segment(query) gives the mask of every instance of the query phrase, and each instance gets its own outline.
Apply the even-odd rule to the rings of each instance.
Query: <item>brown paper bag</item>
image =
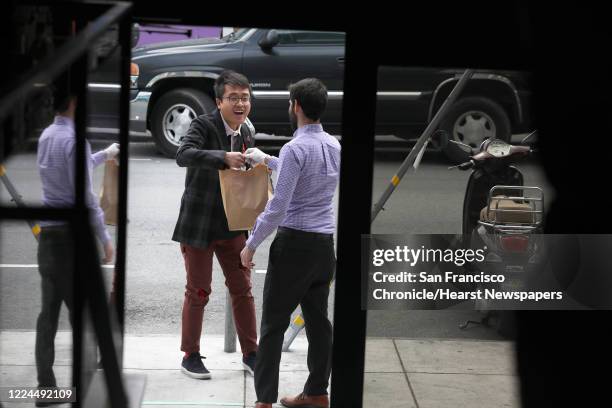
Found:
[[[246,171],[230,169],[219,171],[219,177],[223,203],[225,212],[228,222],[229,231],[248,230],[252,229],[259,214],[265,209],[269,196],[269,174],[267,166],[263,165],[259,165]]]
[[[109,160],[105,162],[105,166],[102,190],[100,194],[100,204],[105,216],[105,223],[109,225],[117,225],[118,192],[119,167],[115,161],[116,160]]]

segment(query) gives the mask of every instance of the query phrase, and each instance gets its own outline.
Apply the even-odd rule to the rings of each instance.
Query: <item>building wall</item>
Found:
[[[141,46],[154,43],[184,40],[202,38],[208,38],[212,37],[219,38],[221,37],[222,27],[198,26],[166,25],[148,24],[146,25],[139,25],[140,35],[137,46]]]

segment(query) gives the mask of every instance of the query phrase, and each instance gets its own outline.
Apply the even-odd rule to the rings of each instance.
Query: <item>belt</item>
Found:
[[[311,232],[299,230],[286,227],[278,227],[278,234],[297,237],[301,238],[314,239],[318,239],[329,240],[333,239],[333,234],[321,233],[315,232]]]
[[[59,231],[64,230],[68,231],[70,229],[70,225],[68,224],[60,224],[56,225],[53,225],[43,226],[42,225],[41,230],[48,231]]]
[[[41,228],[41,232],[48,233],[63,233],[61,234],[69,233],[71,232],[70,225],[66,224],[62,225],[58,225],[42,226]]]

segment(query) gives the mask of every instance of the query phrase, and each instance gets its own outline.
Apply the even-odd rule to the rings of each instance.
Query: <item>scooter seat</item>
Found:
[[[480,220],[484,222],[491,222],[507,224],[531,224],[536,222],[536,218],[532,208],[529,204],[523,203],[516,203],[515,201],[508,199],[504,199],[505,196],[495,196],[491,201],[491,211],[488,211],[488,207],[486,206],[480,211]],[[500,211],[492,211],[495,209]],[[502,211],[504,210],[512,210],[510,211]]]

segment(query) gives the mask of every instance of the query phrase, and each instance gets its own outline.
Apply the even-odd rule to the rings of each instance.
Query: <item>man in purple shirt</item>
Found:
[[[35,353],[38,375],[38,383],[40,387],[52,387],[57,386],[53,370],[54,356],[54,339],[56,334],[61,304],[65,303],[68,309],[71,323],[72,319],[74,263],[74,244],[72,234],[67,223],[60,221],[44,221],[40,222],[41,228],[38,251],[39,272],[41,276],[42,306],[37,322]],[[76,144],[74,118],[76,107],[76,99],[65,87],[60,85],[54,95],[54,106],[57,113],[53,123],[44,130],[38,142],[37,160],[42,186],[42,200],[43,206],[55,208],[69,208],[75,205],[75,176]],[[114,255],[112,240],[104,224],[104,215],[99,205],[97,197],[92,190],[92,182],[91,177],[94,167],[116,157],[119,152],[119,145],[115,143],[102,151],[92,154],[90,144],[86,142],[86,153],[87,172],[86,179],[86,203],[90,210],[92,223],[97,236],[104,246],[104,262],[111,262]],[[51,403],[37,402],[36,406],[45,406]]]
[[[263,307],[258,354],[255,369],[256,408],[271,408],[278,396],[279,368],[283,338],[290,321],[291,313],[300,304],[309,342],[308,357],[309,376],[302,392],[298,396],[281,398],[281,403],[287,407],[329,407],[328,388],[331,366],[332,327],[327,315],[329,288],[335,269],[335,259],[333,239],[336,224],[333,207],[333,198],[338,182],[340,163],[340,143],[323,130],[320,120],[327,103],[327,89],[320,80],[308,77],[290,86],[289,114],[292,125],[297,128],[291,141],[283,146],[277,159],[254,148],[247,150],[247,160],[254,164],[263,162],[279,172],[274,198],[268,202],[264,212],[260,215],[241,255],[242,264],[250,269],[254,266],[252,259],[258,245],[278,227],[278,231],[271,246],[263,296]]]

